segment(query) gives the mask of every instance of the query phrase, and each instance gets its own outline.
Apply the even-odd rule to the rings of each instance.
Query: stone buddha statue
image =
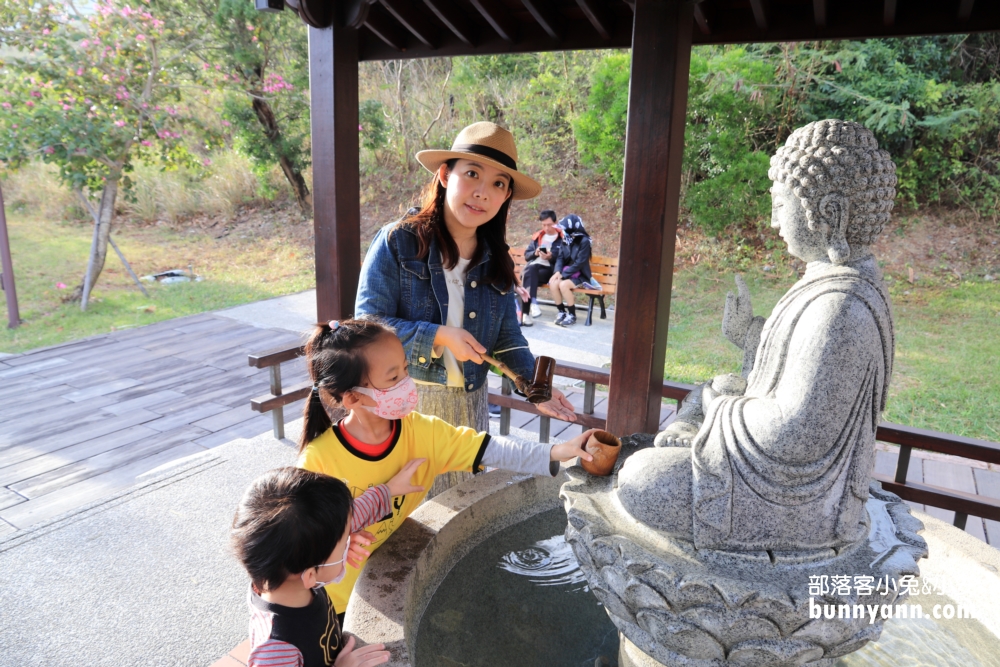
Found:
[[[719,376],[694,391],[675,422],[657,437],[655,446],[634,453],[619,470],[617,494],[622,506],[638,521],[694,543],[694,547],[728,550],[783,550],[836,548],[867,536],[865,508],[874,460],[875,431],[886,403],[894,351],[893,321],[889,297],[870,247],[889,219],[895,193],[895,165],[868,129],[854,122],[822,120],[797,129],[771,159],[772,224],[795,257],[807,263],[805,274],[780,300],[768,319],[753,315],[748,289],[737,277],[738,293],[728,295],[722,332],[744,351],[743,375]]]

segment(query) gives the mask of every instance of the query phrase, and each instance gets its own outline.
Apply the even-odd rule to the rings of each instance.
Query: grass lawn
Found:
[[[889,284],[895,312],[897,343],[889,404],[884,419],[901,424],[1000,442],[1000,286],[997,282],[967,281],[954,285],[918,281],[915,286],[898,280]],[[732,271],[722,272],[701,266],[683,270],[675,276],[664,378],[694,383],[724,372],[738,372],[743,354],[720,333],[726,292],[735,290]],[[773,273],[764,273],[759,270],[743,273],[752,296],[755,314],[767,316],[778,299],[798,279],[787,266],[778,265]]]
[[[22,325],[15,329],[0,327],[0,353],[14,353],[120,329],[242,304],[309,289],[314,287],[312,250],[306,244],[283,237],[280,228],[267,237],[230,235],[217,239],[195,228],[179,230],[166,226],[127,226],[115,228],[113,237],[139,276],[192,265],[195,273],[205,278],[203,282],[168,285],[146,285],[151,298],[143,297],[110,246],[105,267],[95,288],[87,312],[81,312],[79,304],[63,304],[60,299],[81,281],[85,269],[93,225],[76,222],[60,222],[32,215],[8,214],[8,225]],[[0,311],[6,323],[6,295],[0,298]],[[57,289],[57,283],[64,283],[68,289]]]

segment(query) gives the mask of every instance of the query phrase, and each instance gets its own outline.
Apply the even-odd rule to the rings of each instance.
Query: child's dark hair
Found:
[[[391,328],[375,319],[353,319],[317,324],[305,347],[305,353],[308,372],[314,388],[305,404],[303,428],[299,444],[300,452],[312,441],[331,427],[332,421],[321,399],[321,391],[340,403],[344,393],[357,386],[363,385],[368,373],[368,363],[362,351],[385,334],[395,334]]]
[[[348,526],[353,500],[347,487],[340,479],[291,466],[271,470],[255,480],[244,494],[233,520],[231,535],[233,549],[259,592],[276,589],[289,577],[326,562]]]
[[[543,221],[547,219],[551,219],[554,224],[557,220],[557,217],[555,211],[546,209],[539,212],[539,221]]]

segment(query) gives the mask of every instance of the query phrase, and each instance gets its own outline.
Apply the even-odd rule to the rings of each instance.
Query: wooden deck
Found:
[[[271,429],[271,417],[250,411],[249,397],[268,391],[268,372],[247,366],[247,353],[299,341],[299,337],[287,331],[253,327],[219,315],[203,314],[109,334],[0,359],[0,535],[44,521],[133,485],[139,476],[165,464],[241,437],[257,435]],[[284,365],[285,380],[291,383],[305,380],[304,365],[299,361]]]
[[[993,465],[920,450],[913,450],[906,477],[909,482],[920,482],[992,498],[1000,498],[1000,472]],[[969,515],[965,530],[972,535],[996,547],[1000,547],[1000,522]],[[894,475],[898,457],[898,447],[878,443],[879,449],[876,453],[875,472],[890,476]],[[920,505],[910,502],[911,507],[952,524],[955,512],[930,506]]]

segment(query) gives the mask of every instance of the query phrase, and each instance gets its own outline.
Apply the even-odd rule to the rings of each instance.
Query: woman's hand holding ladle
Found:
[[[461,327],[442,326],[438,327],[433,343],[435,348],[444,347],[451,351],[459,362],[470,361],[477,363],[483,363],[482,354],[486,353],[486,348],[470,333]]]

